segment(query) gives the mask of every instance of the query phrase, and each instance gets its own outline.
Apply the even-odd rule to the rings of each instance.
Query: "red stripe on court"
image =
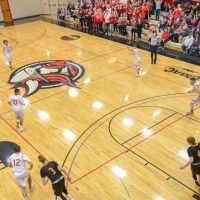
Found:
[[[30,146],[34,149],[37,153],[42,155],[39,150],[34,147],[23,135],[19,134],[17,130],[10,124],[0,115],[0,119],[2,119],[12,130],[16,133]]]
[[[122,152],[114,157],[103,163],[97,167],[87,173],[74,181],[72,181],[72,185],[73,184],[77,182],[91,174],[99,169],[103,167],[107,164],[111,162],[122,155],[129,152],[129,150],[130,150],[135,147],[138,146],[147,140],[151,138],[156,135],[161,134],[163,130],[167,128],[178,121],[185,117],[186,117],[186,115],[182,115],[182,116],[175,120],[169,124],[163,127],[156,132],[150,136],[146,138],[145,138],[139,142],[130,147],[126,150]],[[195,110],[199,108],[200,106],[195,109]]]

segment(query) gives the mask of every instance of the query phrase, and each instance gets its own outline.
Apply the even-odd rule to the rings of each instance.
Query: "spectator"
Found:
[[[121,29],[121,34],[124,36],[126,36],[127,33],[126,32],[127,18],[124,12],[122,15]]]
[[[152,35],[151,35],[149,39],[150,43],[151,58],[151,64],[156,64],[157,60],[157,53],[158,39],[159,39],[156,32],[154,31]]]
[[[143,38],[141,38],[142,32],[142,24],[140,19],[139,19],[136,26],[137,28],[137,32],[138,38],[139,40]]]
[[[158,29],[160,33],[162,29],[163,32],[165,28],[167,22],[166,22],[163,20],[161,20],[158,28]]]
[[[93,25],[91,12],[88,12],[88,14],[86,16],[87,21],[88,33],[92,33],[93,31]]]
[[[130,23],[131,27],[131,41],[133,41],[133,39],[135,42],[135,36],[137,32],[137,21],[135,19],[131,19]],[[133,37],[133,35],[134,36],[134,40]]]
[[[59,7],[57,10],[57,18],[59,21],[61,13],[61,9]]]
[[[197,37],[189,50],[189,55],[197,55],[198,56],[200,48],[200,39],[199,41],[200,37],[199,39]]]
[[[107,37],[110,29],[110,19],[111,15],[109,11],[110,10],[106,10],[106,12],[104,16],[104,19],[106,26],[105,34],[107,34]]]
[[[160,12],[161,8],[162,0],[155,0],[156,6],[156,20],[160,21],[159,20],[160,16]]]
[[[183,42],[181,47],[184,53],[190,52],[189,51],[194,42],[194,39],[193,34],[191,31],[188,36],[184,38],[183,37]]]
[[[170,36],[170,35],[167,28],[163,31],[161,38],[161,44],[160,42],[161,47],[160,45],[161,49],[165,49],[164,48],[165,43],[169,40]]]
[[[173,13],[173,17],[175,19],[173,20],[180,19],[182,10],[180,6],[180,3],[175,9]]]
[[[86,27],[86,21],[85,17],[86,13],[85,13],[84,9],[80,8],[79,11],[79,18],[81,26],[81,30],[83,31],[83,27],[87,28]]]

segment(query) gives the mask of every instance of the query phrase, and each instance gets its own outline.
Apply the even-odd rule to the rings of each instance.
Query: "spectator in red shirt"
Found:
[[[121,32],[124,37],[126,35],[126,31],[127,19],[125,12],[122,16],[121,28]]]
[[[110,29],[111,37],[114,32],[114,20],[113,11],[110,16]]]
[[[182,10],[179,4],[175,9],[173,13],[173,16],[175,20],[178,19],[180,19]]]
[[[118,22],[118,18],[116,13],[113,13],[113,24],[114,32],[117,32],[118,30],[117,24]]]
[[[160,46],[161,44],[160,48],[163,49],[164,49],[164,47],[165,43],[169,40],[170,36],[170,35],[167,28],[165,28],[161,36],[161,41]]]

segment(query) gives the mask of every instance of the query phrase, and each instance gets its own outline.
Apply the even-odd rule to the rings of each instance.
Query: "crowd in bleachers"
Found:
[[[89,0],[91,1],[80,0],[77,7],[71,3],[67,4],[67,9],[58,9],[58,17],[64,20],[66,15],[70,15],[75,21],[79,21],[83,31],[88,31],[88,33],[100,33],[111,36],[116,35],[123,37],[127,37],[128,33],[130,33],[132,42],[136,39],[141,39],[143,31],[146,33],[146,38],[148,39],[149,32],[143,30],[150,30],[157,33],[161,37],[160,48],[164,48],[166,42],[170,41],[182,44],[181,47],[184,53],[192,55],[199,55],[200,51],[200,0],[195,1],[187,0],[127,0],[129,1],[121,0]],[[152,24],[152,18],[157,21],[157,24]]]

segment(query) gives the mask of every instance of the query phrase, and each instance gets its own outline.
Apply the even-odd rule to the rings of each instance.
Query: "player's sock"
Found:
[[[75,200],[68,194],[65,196],[70,199],[68,200]]]
[[[20,124],[19,120],[17,120],[17,124],[16,127],[19,128],[19,124]]]
[[[193,114],[193,110],[189,111],[191,112],[187,112],[187,115],[189,115]]]
[[[24,127],[23,126],[19,126],[19,130],[18,128],[19,132],[20,132],[24,131]]]
[[[32,192],[34,191],[34,186],[32,185],[29,186],[29,191]]]

